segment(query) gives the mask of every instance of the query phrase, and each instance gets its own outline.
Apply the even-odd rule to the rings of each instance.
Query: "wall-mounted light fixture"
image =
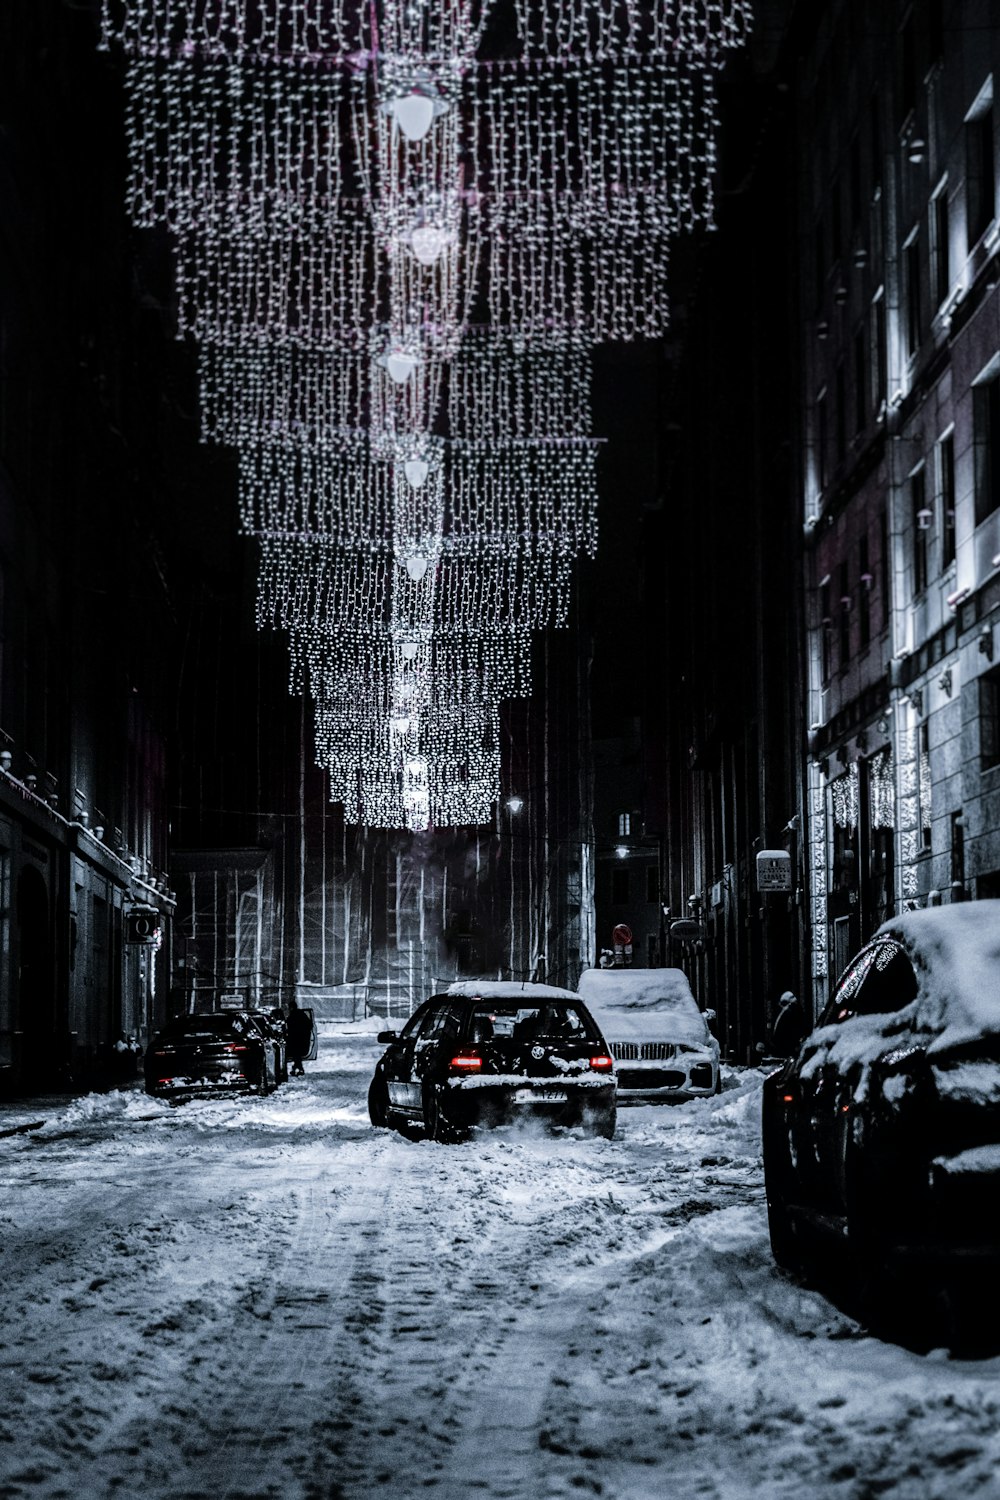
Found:
[[[918,529],[923,530],[929,530],[933,519],[933,513],[930,509],[922,508],[916,512],[916,518]]]
[[[509,811],[516,816],[523,809],[524,803],[523,799],[519,796],[515,794],[510,796],[506,800],[506,805]]]
[[[626,859],[629,854],[629,847],[623,844],[619,844],[615,846],[615,854],[618,859]]]

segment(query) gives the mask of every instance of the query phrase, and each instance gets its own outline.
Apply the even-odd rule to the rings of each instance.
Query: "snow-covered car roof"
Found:
[[[917,981],[917,996],[899,1012],[862,1014],[816,1028],[807,1040],[809,1055],[802,1067],[802,1076],[810,1076],[828,1060],[844,1070],[859,1063],[863,1069],[858,1089],[859,1098],[867,1086],[868,1066],[885,1051],[887,1037],[899,1037],[908,1022],[916,1032],[932,1033],[928,1051],[943,1051],[1000,1031],[1000,900],[985,900],[908,912],[887,921],[874,936],[893,938],[902,944],[913,963]]]
[[[580,997],[576,992],[554,986],[524,981],[462,980],[449,984],[447,994],[473,998],[480,997],[484,999],[517,1001],[525,1005],[539,1004],[547,1000],[557,1000],[570,1003],[579,1001]]]
[[[917,910],[888,920],[878,932],[901,940],[914,962],[919,986],[917,1004],[921,1021],[941,1033],[939,1045],[950,1046],[1000,1029],[1000,898]]]
[[[582,974],[578,986],[580,995],[609,1040],[661,1040],[698,1045],[705,1044],[708,1038],[705,1020],[697,1005],[685,973],[677,968],[647,969],[587,969]]]

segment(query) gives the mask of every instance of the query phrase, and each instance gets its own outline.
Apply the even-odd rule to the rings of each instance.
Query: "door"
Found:
[[[422,1106],[420,1086],[413,1081],[414,1049],[425,1024],[429,1022],[433,1002],[425,1002],[404,1025],[396,1041],[390,1045],[383,1066],[389,1103],[392,1108],[406,1110],[419,1110]]]

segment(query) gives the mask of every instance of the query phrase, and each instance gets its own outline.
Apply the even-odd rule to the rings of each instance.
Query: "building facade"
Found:
[[[1000,68],[1000,29],[988,0],[857,3],[829,4],[808,36],[800,76],[799,245],[803,385],[802,520],[805,539],[809,753],[806,828],[810,890],[812,1000],[818,1008],[847,957],[889,915],[915,906],[994,895],[1000,888],[1000,252],[998,177],[1000,145],[992,91]]]
[[[148,424],[138,405],[156,394],[143,369],[146,326],[120,288],[129,277],[124,223],[100,166],[114,150],[118,123],[103,105],[99,65],[90,48],[90,17],[42,4],[4,13],[0,43],[3,65],[0,184],[5,226],[0,242],[0,1090],[87,1083],[104,1077],[121,1032],[144,1038],[165,1003],[172,898],[167,877],[167,671],[174,626],[158,548],[141,521],[151,474],[143,457]]]

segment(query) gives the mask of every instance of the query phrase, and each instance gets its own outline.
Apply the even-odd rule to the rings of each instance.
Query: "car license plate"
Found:
[[[523,1103],[540,1102],[549,1103],[566,1103],[569,1095],[563,1090],[547,1087],[537,1088],[519,1088],[514,1091],[514,1103]]]

